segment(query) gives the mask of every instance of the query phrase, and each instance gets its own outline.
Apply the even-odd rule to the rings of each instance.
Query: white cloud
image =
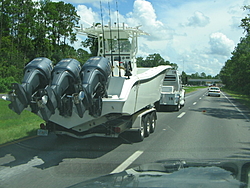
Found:
[[[199,73],[204,72],[208,75],[213,75],[213,76],[217,75],[220,71],[221,67],[225,64],[224,63],[227,59],[227,57],[223,56],[221,56],[205,53],[203,49],[199,50],[196,49],[190,52],[189,51],[189,55],[184,55],[184,54],[181,56],[183,60],[184,61],[179,62],[180,67],[179,67],[182,72],[183,68],[183,64],[184,66],[184,71],[189,74],[192,74],[197,72]]]
[[[76,7],[77,13],[80,16],[79,25],[84,28],[87,28],[93,25],[93,23],[99,22],[99,15],[95,12],[91,9],[93,8],[88,8],[87,6],[83,5],[79,5]],[[80,34],[79,34],[75,37],[77,37],[77,42],[74,43],[74,48],[78,49],[80,48],[84,48],[81,46],[81,42],[85,40],[86,38],[87,37]],[[86,49],[86,50],[90,51],[87,49]]]
[[[234,42],[225,35],[218,31],[222,26],[216,22],[217,20],[222,21],[223,15],[220,19],[213,17],[218,13],[217,11],[210,14],[209,7],[207,11],[203,8],[206,7],[206,3],[193,4],[189,4],[190,7],[185,6],[181,7],[174,11],[166,12],[165,16],[167,20],[162,20],[160,21],[152,4],[145,0],[136,0],[134,3],[134,7],[133,11],[126,15],[128,25],[143,25],[142,29],[151,34],[147,38],[143,37],[139,39],[139,56],[146,56],[149,54],[158,53],[163,57],[167,58],[170,62],[177,63],[180,71],[184,70],[189,74],[197,72],[204,72],[207,74],[215,75],[219,73],[220,69],[229,56],[234,47]],[[189,23],[181,24],[186,19],[184,15],[190,15],[190,11],[194,14],[188,19]],[[177,12],[184,12],[181,16]],[[194,10],[200,8],[201,11]],[[209,18],[211,14],[212,19]],[[230,28],[229,24],[227,28]],[[211,22],[213,22],[211,26]]]
[[[173,37],[173,31],[156,18],[158,17],[157,16],[154,8],[150,2],[145,0],[135,0],[133,10],[134,11],[127,14],[127,19],[128,25],[136,26],[141,25],[142,25],[142,29],[150,34],[150,40],[158,40],[169,39]]]
[[[215,75],[219,73],[221,68],[230,57],[235,46],[240,40],[240,38],[244,36],[243,29],[239,27],[240,21],[246,14],[242,9],[243,4],[244,6],[243,0],[236,1],[230,0],[226,3],[222,0],[218,0],[214,1],[186,1],[180,5],[171,7],[164,6],[156,13],[162,17],[160,17],[163,24],[171,26],[176,34],[172,40],[168,42],[169,46],[165,49],[165,54],[170,57],[170,61],[178,64],[180,70],[183,71],[183,65],[182,60],[184,60],[185,64],[184,68],[186,73],[190,74],[203,71],[207,74]],[[197,22],[195,20],[198,16],[195,17],[195,12],[201,12],[200,17],[203,15],[209,19],[202,19],[205,22],[198,22],[202,20],[197,18]],[[200,23],[195,26],[197,27],[190,27],[191,23]],[[214,33],[221,33],[217,37]]]
[[[84,27],[90,27],[94,23],[98,21],[99,17],[99,15],[97,13],[93,12],[91,8],[89,8],[84,5],[78,5],[77,8],[77,13],[80,17],[80,19],[79,23]]]
[[[240,28],[241,20],[243,17],[236,16],[232,16],[231,26],[232,30],[242,30],[241,26]]]
[[[134,11],[133,9],[134,18],[137,18],[139,22],[140,21],[144,23],[144,24],[148,26],[149,24],[152,27],[160,27],[164,24],[156,19],[157,17],[155,13],[155,11],[151,3],[147,1],[143,0],[136,0],[134,3]]]
[[[235,45],[233,41],[228,38],[227,37],[227,36],[222,33],[218,32],[214,33],[213,32],[210,36],[209,44],[210,44],[211,53],[214,54],[226,56],[229,56],[232,51],[233,50]]]
[[[189,22],[188,22],[187,26],[198,27],[203,27],[207,25],[207,23],[208,25],[210,21],[209,17],[205,16],[202,12],[196,11],[193,16],[188,19]]]

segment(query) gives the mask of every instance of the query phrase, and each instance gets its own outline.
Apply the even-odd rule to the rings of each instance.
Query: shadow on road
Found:
[[[190,109],[190,111],[199,112],[204,114],[205,115],[214,117],[218,118],[222,119],[220,118],[229,119],[245,119],[245,118],[240,112],[235,109],[216,108],[200,108],[196,109]]]
[[[58,165],[65,159],[72,158],[78,158],[93,159],[98,158],[108,153],[124,143],[124,140],[115,138],[103,138],[95,137],[84,139],[77,139],[68,137],[60,138],[52,134],[47,137],[38,137],[22,141],[18,143],[0,147],[0,165],[5,166],[12,167],[27,163],[31,161],[36,157],[42,159],[43,163],[35,166],[35,167],[43,169]],[[12,156],[12,160],[8,159],[4,159],[9,155]]]

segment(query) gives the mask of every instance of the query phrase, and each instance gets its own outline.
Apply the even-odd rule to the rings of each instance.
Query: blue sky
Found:
[[[145,57],[150,54],[159,53],[164,59],[177,64],[180,72],[184,70],[188,74],[205,72],[207,74],[214,75],[218,74],[227,59],[231,58],[231,53],[239,42],[240,38],[244,36],[243,29],[239,27],[242,18],[246,16],[248,12],[244,11],[242,7],[245,5],[250,5],[250,0],[184,0],[102,0],[103,13],[104,17],[104,23],[108,23],[109,17],[108,1],[109,2],[112,21],[117,19],[116,1],[118,5],[119,17],[120,22],[124,22],[130,26],[135,26],[142,25],[141,29],[149,33],[151,36],[140,37],[139,42],[139,51],[137,56],[141,56]],[[75,6],[81,18],[80,22],[84,27],[88,27],[94,22],[101,22],[100,0],[64,0],[64,2],[71,3]],[[84,36],[78,36],[79,41],[84,40]],[[76,48],[80,47],[79,42],[75,44]]]

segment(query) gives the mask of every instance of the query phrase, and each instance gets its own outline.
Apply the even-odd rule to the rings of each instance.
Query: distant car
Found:
[[[220,97],[221,93],[220,88],[218,87],[209,87],[208,90],[208,96],[215,96]]]

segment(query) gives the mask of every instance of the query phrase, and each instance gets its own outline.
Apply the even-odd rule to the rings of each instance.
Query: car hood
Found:
[[[217,188],[215,187],[222,188],[247,187],[249,169],[250,165],[250,160],[204,160],[200,161],[194,160],[165,160],[153,163],[141,165],[137,167],[129,169],[119,173],[111,174],[90,180],[71,186],[75,188],[82,187],[165,187],[190,188],[188,187]]]

